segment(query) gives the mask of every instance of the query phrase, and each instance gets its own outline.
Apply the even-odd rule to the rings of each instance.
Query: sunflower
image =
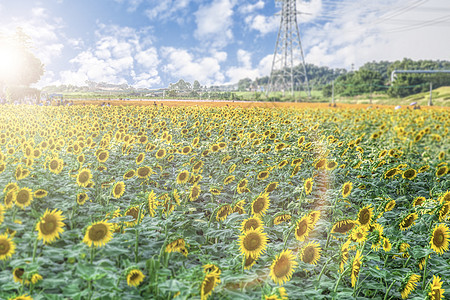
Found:
[[[99,152],[97,156],[97,160],[102,163],[106,162],[108,160],[109,156],[109,152],[105,150],[103,150]]]
[[[267,211],[269,207],[270,203],[269,194],[267,193],[262,193],[253,201],[251,206],[252,210],[252,214],[258,217],[262,217]]]
[[[257,178],[259,180],[264,180],[268,178],[270,174],[269,171],[265,171],[267,170],[263,171],[262,171],[258,173]]]
[[[129,222],[125,222],[128,227],[136,226],[135,225],[141,222],[143,217],[144,217],[144,212],[140,210],[139,206],[133,206],[129,208],[128,208],[124,215],[125,216],[130,216],[134,218]],[[139,216],[140,213],[140,218]]]
[[[310,194],[312,192],[313,180],[312,178],[307,178],[309,179],[306,179],[304,183],[304,187],[306,195]]]
[[[450,191],[447,191],[447,192],[443,194],[443,195],[439,197],[439,201],[442,205],[442,203],[450,202]]]
[[[316,169],[320,169],[325,168],[325,167],[327,163],[327,159],[326,158],[322,158],[318,160],[317,161],[314,166]]]
[[[392,245],[389,239],[385,237],[382,238],[382,243],[383,249],[385,252],[389,252],[392,248]]]
[[[311,226],[314,227],[318,220],[319,220],[321,213],[319,210],[314,210],[316,211],[310,211],[308,214],[309,219],[310,217],[311,222]]]
[[[166,149],[162,148],[160,148],[156,153],[155,155],[157,159],[161,159],[165,157],[166,155]]]
[[[43,277],[39,274],[38,273],[34,273],[31,278],[32,285],[33,284],[39,283],[38,282],[43,280]]]
[[[52,173],[57,174],[61,173],[64,164],[62,159],[54,158],[49,162],[48,167],[49,169]]]
[[[77,196],[76,200],[78,205],[84,205],[85,203],[89,198],[89,197],[86,192],[81,192],[77,194]]]
[[[142,152],[137,155],[139,156],[137,156],[135,161],[137,165],[141,164],[144,160],[145,156],[145,153]]]
[[[275,225],[278,225],[284,222],[289,222],[291,219],[291,215],[289,214],[282,214],[277,216],[276,216],[273,221],[274,226]]]
[[[429,165],[425,165],[423,166],[418,169],[418,173],[422,173],[428,170],[430,167]]]
[[[16,246],[14,242],[11,238],[9,238],[7,233],[5,233],[0,235],[0,260],[5,260],[9,258],[11,258],[12,254],[14,254]]]
[[[224,204],[226,205],[221,206],[217,212],[216,215],[216,220],[219,221],[223,221],[233,212],[232,207],[228,204]]]
[[[278,163],[278,168],[280,169],[287,165],[288,164],[288,160],[282,160],[282,161]]]
[[[120,181],[115,183],[112,190],[113,196],[113,197],[117,199],[121,197],[124,193],[125,189],[125,185],[123,181]]]
[[[15,182],[11,182],[9,183],[4,187],[3,191],[5,194],[9,192],[9,191],[13,191],[15,192],[19,190],[19,186]]]
[[[347,219],[345,220],[339,221],[334,224],[332,228],[331,233],[336,233],[345,234],[353,229],[356,224],[355,220]]]
[[[136,174],[139,178],[144,179],[149,177],[153,172],[152,168],[147,166],[142,166],[137,169]]]
[[[158,200],[157,202],[156,196],[153,190],[148,194],[147,198],[148,204],[149,215],[150,214],[153,218],[155,214],[155,211],[158,205]]]
[[[206,274],[201,284],[200,292],[201,298],[201,300],[206,300],[212,293],[214,289],[220,282],[220,280],[219,275],[218,275],[214,273],[210,274]]]
[[[373,207],[369,206],[365,206],[358,212],[358,216],[356,221],[359,225],[364,226],[369,226],[371,222],[373,210]]]
[[[311,242],[304,246],[301,251],[300,258],[304,263],[316,265],[320,257],[321,248],[319,243],[317,242]]]
[[[275,190],[278,186],[278,182],[272,182],[268,184],[265,189],[265,193],[269,193]]]
[[[245,200],[241,200],[237,202],[236,202],[234,206],[233,207],[233,213],[244,214],[246,213],[244,206],[245,204]]]
[[[256,263],[257,259],[258,258],[249,257],[245,257],[244,255],[243,260],[244,269],[248,270],[251,269],[252,266]]]
[[[189,196],[189,200],[192,201],[193,201],[197,200],[201,192],[201,188],[196,182],[191,188]]]
[[[291,279],[294,270],[298,264],[295,260],[295,255],[288,249],[283,251],[274,259],[270,268],[270,276],[273,281],[277,284],[283,284]]]
[[[78,185],[83,187],[87,187],[89,183],[92,178],[92,174],[90,170],[91,169],[83,168],[84,169],[80,170],[77,176],[77,183]]]
[[[260,218],[256,217],[250,217],[242,221],[240,230],[243,232],[245,232],[251,229],[257,229],[262,228],[263,224]]]
[[[23,268],[18,267],[13,270],[13,278],[14,282],[23,283],[24,283],[24,279],[25,271]],[[27,280],[25,280],[25,283],[27,283]]]
[[[402,299],[406,299],[412,291],[414,291],[417,285],[417,284],[420,280],[421,276],[416,274],[411,274],[408,279],[406,283],[401,292]]]
[[[337,168],[338,165],[336,161],[332,160],[328,160],[325,167],[327,171],[328,170],[331,171]]]
[[[410,227],[414,225],[416,220],[417,220],[418,216],[416,213],[413,213],[409,214],[400,222],[399,227],[402,231],[409,229]]]
[[[129,170],[123,175],[124,180],[125,179],[126,180],[130,179],[134,177],[136,172],[134,171],[136,170],[131,170],[133,169]]]
[[[412,205],[413,203],[413,207],[420,206],[426,201],[426,198],[424,197],[417,197],[413,200]]]
[[[55,209],[51,211],[47,209],[44,214],[40,219],[36,226],[36,230],[38,231],[38,239],[42,239],[45,244],[50,244],[55,240],[60,238],[60,234],[64,232],[63,228],[65,225],[62,221],[66,218],[62,215],[62,211]]]
[[[351,192],[352,188],[352,182],[345,182],[342,188],[342,196],[345,198],[349,196]]]
[[[367,238],[368,233],[365,227],[358,226],[355,230],[352,231],[351,236],[352,240],[355,242],[359,243],[361,245],[365,240],[366,242]]]
[[[237,191],[240,195],[241,194],[247,191],[247,188],[248,180],[245,178],[243,179],[238,183],[237,187]]]
[[[187,183],[187,182],[189,179],[189,172],[187,170],[183,170],[177,175],[176,182],[178,184],[182,184]]]
[[[392,199],[387,199],[390,200],[386,203],[384,211],[387,212],[393,210],[394,206],[395,208],[396,202],[396,201]]]
[[[14,190],[9,190],[6,194],[4,198],[4,202],[5,208],[11,208],[16,199],[16,191]]]
[[[357,250],[352,264],[351,277],[351,283],[352,287],[355,287],[358,277],[360,270],[361,265],[362,263],[362,259],[363,257],[360,250]]]
[[[19,189],[16,195],[15,200],[16,205],[22,208],[23,209],[31,204],[31,202],[33,199],[33,195],[32,190],[26,187]]]
[[[399,171],[396,167],[390,169],[384,173],[384,177],[385,179],[389,179],[395,176]]]
[[[255,229],[250,229],[242,233],[239,237],[239,244],[241,253],[247,257],[251,256],[252,257],[257,258],[264,252],[267,245],[268,237],[267,239],[267,234],[262,231],[262,227]]]
[[[185,155],[189,154],[192,150],[193,149],[189,146],[186,146],[181,149],[181,153]]]
[[[445,175],[445,173],[446,175],[448,171],[448,167],[444,165],[444,166],[439,167],[436,172],[435,174],[437,177],[441,177]]]
[[[83,241],[86,244],[90,247],[102,247],[112,239],[112,225],[104,221],[93,222],[87,229]]]
[[[448,226],[445,224],[439,224],[434,227],[431,237],[430,242],[430,246],[434,251],[440,255],[441,255],[446,251],[448,251],[449,247],[450,232]]]
[[[33,192],[33,196],[36,198],[42,198],[47,196],[48,194],[49,193],[45,190],[43,189],[39,189]]]
[[[417,171],[414,169],[407,169],[407,170],[403,172],[402,177],[405,179],[411,180],[415,178],[417,174]]]
[[[443,295],[445,291],[442,287],[443,282],[439,276],[433,275],[433,280],[429,285],[429,290],[428,295],[430,300],[439,300],[444,299],[444,296]]]
[[[128,286],[134,286],[136,287],[140,285],[143,280],[144,280],[145,276],[139,269],[132,269],[128,272],[127,277],[127,282]]]
[[[301,219],[297,221],[295,229],[295,236],[297,240],[301,241],[305,241],[312,229],[311,219],[308,215],[304,215]]]
[[[187,256],[186,242],[185,241],[183,238],[179,238],[175,240],[166,245],[165,250],[165,252],[170,253],[175,252],[179,252],[186,256]]]
[[[450,202],[446,201],[448,202],[444,202],[444,203],[440,209],[439,212],[439,221],[445,221],[446,218],[450,211]]]

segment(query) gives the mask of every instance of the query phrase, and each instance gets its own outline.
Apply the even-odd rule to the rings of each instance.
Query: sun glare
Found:
[[[6,83],[15,81],[15,80],[19,74],[19,70],[21,69],[21,66],[24,62],[24,58],[19,48],[13,44],[4,42],[5,43],[0,43],[0,82]]]

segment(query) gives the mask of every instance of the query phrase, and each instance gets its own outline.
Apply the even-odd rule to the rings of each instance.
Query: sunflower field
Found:
[[[444,299],[450,289],[450,238],[449,115],[446,109],[409,110],[345,108],[287,108],[176,106],[94,106],[48,107],[3,105],[0,112],[0,299],[411,299]]]

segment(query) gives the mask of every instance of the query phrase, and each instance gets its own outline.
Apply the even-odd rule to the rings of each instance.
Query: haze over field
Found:
[[[280,5],[271,0],[176,0],[166,1],[144,0],[100,0],[92,1],[44,0],[40,1],[23,0],[19,1],[0,1],[0,24],[2,34],[13,34],[19,26],[32,38],[33,52],[45,65],[45,73],[35,87],[64,84],[84,85],[86,80],[118,84],[125,83],[138,87],[158,88],[167,86],[181,78],[191,82],[197,80],[203,85],[234,83],[246,77],[253,78],[269,75],[279,22]],[[356,69],[367,61],[378,60],[397,60],[407,57],[414,59],[450,60],[450,39],[446,38],[450,25],[450,5],[447,0],[384,0],[378,1],[360,0],[312,0],[298,2],[300,27],[306,62],[322,66]]]

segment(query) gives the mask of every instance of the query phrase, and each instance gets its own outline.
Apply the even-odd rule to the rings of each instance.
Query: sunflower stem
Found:
[[[393,285],[396,281],[395,279],[391,284],[386,291],[385,295],[384,300],[387,300],[388,295]]]
[[[36,259],[37,246],[38,242],[38,238],[36,238],[34,244],[33,248],[32,261],[34,263]]]
[[[321,271],[318,276],[317,281],[318,282],[320,282],[321,277],[324,272],[325,268],[331,260],[338,256],[340,254],[337,254],[329,258],[327,262],[324,265]]]
[[[336,293],[337,291],[338,286],[343,276],[352,266],[350,264],[339,276],[337,281],[336,282],[333,292]],[[334,297],[333,298],[334,300]]]
[[[91,249],[90,254],[90,264],[93,264],[93,260],[95,256],[95,249],[94,245]]]
[[[423,291],[425,288],[426,279],[427,273],[427,264],[429,257],[429,255],[427,255],[425,259],[424,268],[423,276],[422,289]]]
[[[284,244],[283,246],[283,250],[287,249],[286,248],[287,242],[292,232],[296,226],[292,226],[285,238]]]

